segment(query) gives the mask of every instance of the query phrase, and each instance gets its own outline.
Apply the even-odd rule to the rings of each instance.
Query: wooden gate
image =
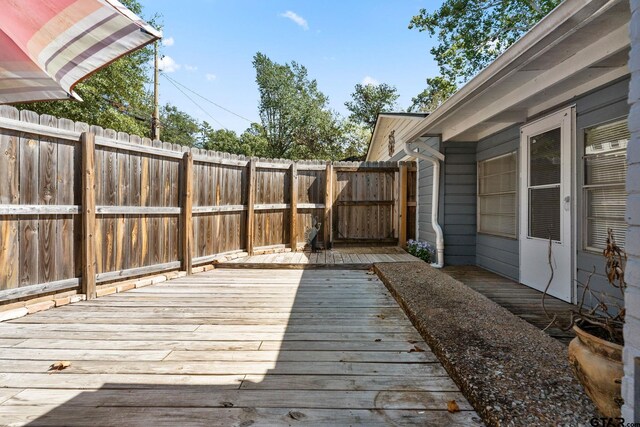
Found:
[[[333,174],[333,202],[332,235],[334,243],[361,243],[398,244],[400,226],[400,170],[397,164],[385,163],[374,164],[370,162],[363,167],[343,166],[334,163]]]

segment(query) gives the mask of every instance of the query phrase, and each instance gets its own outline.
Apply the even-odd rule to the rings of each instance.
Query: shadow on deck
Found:
[[[575,336],[572,330],[566,331],[554,326],[549,328],[550,321],[542,307],[542,293],[536,290],[476,266],[448,266],[442,270],[472,289],[482,294],[524,320],[540,329],[545,329],[549,335],[568,345]],[[567,323],[569,310],[576,307],[571,304],[547,295],[545,304],[547,311],[552,317],[556,316],[562,323]]]
[[[0,425],[58,426],[63,425],[191,426],[358,425],[481,425],[480,419],[376,275],[360,270],[214,270],[43,312],[0,324]],[[71,361],[68,369],[50,374],[46,369],[57,360]],[[453,413],[446,411],[450,400],[457,401],[461,411]]]

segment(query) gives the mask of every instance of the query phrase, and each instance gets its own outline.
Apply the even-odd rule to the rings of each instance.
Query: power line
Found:
[[[162,73],[163,76],[172,82],[175,86],[176,84],[180,86],[199,97],[206,101],[223,110],[229,113],[250,123],[253,123],[253,121],[224,107],[205,97],[193,90],[181,83],[168,76],[166,73]]]
[[[178,90],[193,103],[201,110],[207,115],[221,127],[226,130],[228,129],[220,122],[216,119],[206,110],[201,106],[192,98],[179,87],[173,80],[174,79],[169,78],[166,74],[162,73],[161,75],[163,76]]]

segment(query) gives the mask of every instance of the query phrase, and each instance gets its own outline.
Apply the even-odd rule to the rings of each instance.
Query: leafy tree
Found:
[[[147,47],[120,58],[76,85],[74,89],[82,98],[84,102],[66,101],[56,101],[16,105],[17,108],[32,110],[40,114],[48,114],[73,120],[86,122],[104,127],[139,135],[147,135],[149,131],[151,112],[151,100],[144,87],[149,81],[149,62],[153,54],[153,47]],[[141,4],[136,0],[123,0],[122,3],[139,16],[142,11]]]
[[[247,156],[253,156],[264,157],[268,156],[268,145],[269,145],[264,127],[260,124],[256,123],[252,123],[250,127],[245,130],[240,136],[241,144],[243,152],[241,153]]]
[[[427,84],[427,88],[420,93],[416,97],[412,98],[412,103],[408,110],[410,112],[430,112],[434,110],[453,94],[456,90],[456,85],[446,78],[441,76],[426,79]]]
[[[336,139],[339,135],[338,121],[334,113],[328,107],[328,98],[318,89],[316,80],[309,79],[307,68],[295,62],[279,64],[271,60],[264,54],[258,53],[254,56],[253,65],[256,71],[256,80],[260,96],[259,111],[262,129],[256,129],[267,141],[266,154],[277,158],[326,158],[335,151]]]
[[[374,128],[379,113],[393,111],[396,107],[395,103],[399,96],[396,87],[383,83],[377,85],[369,84],[365,85],[361,84],[355,84],[355,90],[351,95],[353,101],[348,101],[344,104],[351,113],[349,119],[357,123],[362,123],[368,127],[372,132]]]
[[[445,0],[439,8],[433,12],[427,12],[425,8],[412,18],[409,27],[428,32],[432,36],[436,35],[439,43],[430,50],[440,69],[440,74],[455,83],[464,82],[479,72],[563,0]]]
[[[340,160],[341,159],[364,160],[370,139],[371,139],[372,133],[370,128],[360,123],[356,123],[347,119],[341,123],[342,144],[341,149],[342,151]]]
[[[217,151],[248,156],[264,156],[266,149],[266,141],[259,124],[254,124],[239,136],[233,131],[222,129],[215,130],[206,120],[201,126],[200,146],[205,149]]]
[[[160,110],[161,140],[177,144],[189,146],[195,145],[201,130],[199,124],[196,119],[172,105],[168,104]]]

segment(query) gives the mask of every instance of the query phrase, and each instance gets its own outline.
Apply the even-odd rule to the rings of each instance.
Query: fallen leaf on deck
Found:
[[[71,361],[58,361],[50,365],[49,371],[60,371],[65,369],[71,365]]]
[[[382,340],[378,338],[378,339],[373,340],[376,342],[381,342]]]
[[[417,352],[424,352],[425,350],[419,347],[414,345],[414,347],[408,351],[410,352],[408,353]]]
[[[303,413],[298,411],[290,411],[288,414],[289,417],[295,420],[300,420],[306,417],[307,416]]]
[[[453,413],[461,411],[456,401],[454,400],[452,400],[447,403],[447,408],[448,412]]]
[[[222,406],[226,408],[232,407],[235,405],[231,402],[227,402],[225,401],[226,402],[221,402]]]
[[[380,314],[376,316],[381,319],[385,319],[387,317],[383,314]]]

